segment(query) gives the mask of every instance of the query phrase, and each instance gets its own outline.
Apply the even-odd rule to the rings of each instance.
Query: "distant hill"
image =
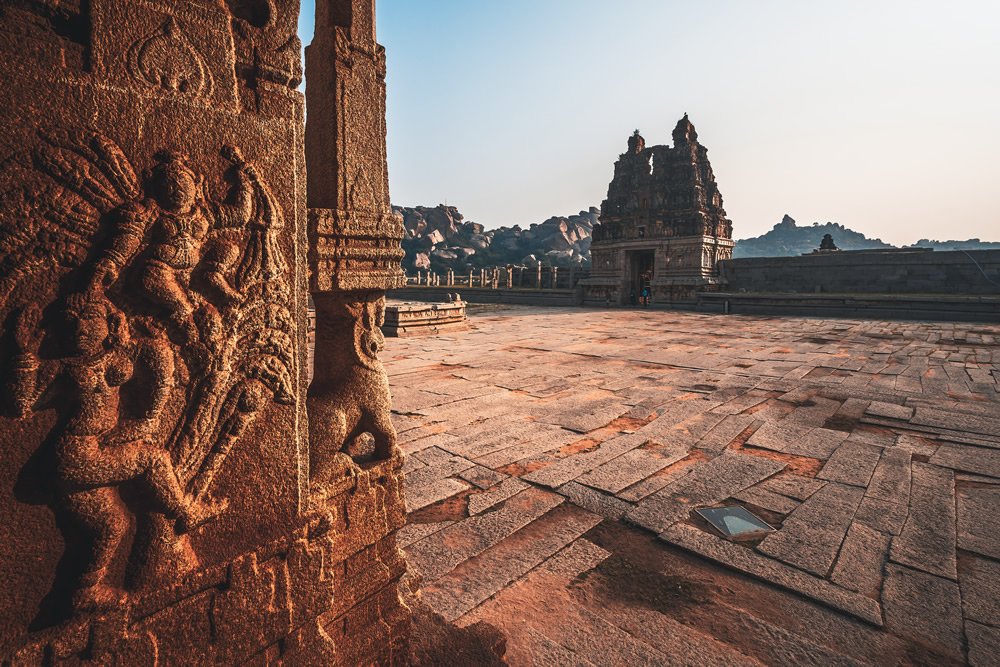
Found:
[[[923,239],[912,245],[903,247],[909,247],[932,248],[939,251],[954,250],[971,250],[994,249],[1000,249],[1000,242],[984,242],[977,238],[962,241],[951,240],[947,241],[942,241]]]
[[[842,250],[853,250],[891,248],[896,247],[877,239],[869,239],[863,234],[853,231],[838,223],[829,222],[821,225],[817,223],[809,226],[798,226],[793,218],[786,214],[781,221],[770,231],[758,237],[736,241],[733,258],[755,257],[793,256],[811,252],[818,248],[825,234],[830,234],[838,248]]]
[[[466,220],[456,207],[441,205],[435,207],[393,207],[394,212],[401,214],[404,220],[405,235],[402,244],[405,254],[402,267],[409,272],[431,269],[439,274],[451,269],[460,274],[469,270],[509,264],[535,267],[539,261],[545,266],[571,266],[590,265],[589,249],[593,227],[599,216],[599,209],[593,207],[576,215],[553,217],[524,229],[517,225],[488,230],[481,224]]]

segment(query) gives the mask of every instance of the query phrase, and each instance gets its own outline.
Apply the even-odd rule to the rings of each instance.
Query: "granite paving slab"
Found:
[[[892,561],[916,569],[953,580],[957,580],[956,540],[955,485],[952,471],[920,463],[913,463],[909,514],[899,535],[893,539],[890,555]]]
[[[454,521],[446,521],[427,523],[408,523],[397,532],[397,543],[400,548],[404,548],[415,542],[420,540],[453,524]]]
[[[863,489],[831,482],[811,496],[786,518],[780,531],[767,536],[757,548],[762,553],[775,558],[821,577],[827,576],[853,519],[864,493]]]
[[[408,511],[413,512],[427,506],[448,498],[471,488],[469,484],[449,477],[444,479],[438,479],[419,486],[413,486],[407,485],[405,497]]]
[[[644,444],[650,440],[644,435],[635,433],[620,435],[602,442],[594,451],[577,454],[561,459],[546,467],[522,476],[523,480],[554,488],[560,486],[597,467],[602,464]]]
[[[833,583],[864,595],[869,595],[878,590],[882,582],[884,568],[891,540],[890,536],[875,530],[862,523],[855,521],[850,527],[842,545],[830,578]]]
[[[575,480],[579,483],[614,494],[646,478],[689,455],[686,447],[672,447],[668,449],[634,449],[580,476]]]
[[[995,559],[1000,560],[1000,487],[988,488],[963,488],[956,492],[957,502],[957,543],[959,548]]]
[[[773,492],[759,486],[754,486],[737,493],[733,497],[737,500],[780,514],[788,514],[798,507],[800,503],[792,498]]]
[[[865,495],[879,499],[902,504],[907,504],[909,499],[911,474],[910,468],[911,458],[910,452],[902,449],[894,448],[885,448],[870,481]]]
[[[495,487],[480,493],[474,493],[468,496],[468,512],[470,516],[479,514],[495,506],[529,487],[526,483],[515,477],[509,477]]]
[[[943,428],[955,431],[977,433],[992,436],[1000,434],[1000,418],[972,415],[964,413],[940,410],[929,408],[917,407],[913,417],[910,421],[914,424]]]
[[[497,511],[481,514],[459,522],[410,545],[406,555],[412,569],[423,575],[425,583],[431,583],[453,569],[460,563],[480,553],[509,535],[540,517],[564,501],[560,495],[538,489],[530,488],[511,498]]]
[[[968,643],[968,662],[974,667],[995,667],[997,663],[997,656],[1000,656],[1000,628],[992,627],[971,621],[966,621],[965,630]]]
[[[555,490],[564,496],[576,505],[607,518],[616,519],[622,518],[626,512],[630,510],[632,505],[619,499],[575,482],[568,482]]]
[[[921,641],[931,641],[958,657],[963,655],[963,626],[961,598],[958,584],[953,581],[890,563],[887,567],[881,598],[885,616],[885,626],[889,631]]]
[[[457,476],[467,481],[482,489],[488,489],[493,487],[507,479],[509,475],[478,465],[473,465],[472,467],[459,473]]]
[[[800,594],[877,626],[882,627],[882,611],[878,601],[837,586],[825,580],[720,538],[715,537],[687,524],[678,523],[660,535],[660,539],[720,563],[731,568]]]
[[[862,501],[855,516],[855,521],[888,535],[898,535],[901,531],[909,513],[909,508],[907,504],[887,501],[869,496],[865,496]]]
[[[694,446],[703,449],[714,452],[721,450],[728,446],[732,441],[749,427],[757,423],[753,415],[729,415],[696,442]]]
[[[1000,625],[1000,562],[970,555],[959,572],[959,581],[962,598],[964,616],[968,619],[987,624]]]
[[[944,443],[930,459],[930,463],[955,470],[987,475],[996,478],[1000,478],[1000,450],[963,445],[955,445]]]
[[[875,416],[904,421],[909,421],[914,413],[913,408],[903,406],[892,403],[888,403],[877,401],[872,401],[866,411],[867,413]]]
[[[883,450],[874,446],[847,440],[842,443],[830,457],[816,477],[820,479],[861,487],[867,487]]]
[[[658,533],[662,532],[675,522],[686,518],[694,508],[719,502],[781,471],[787,465],[783,462],[728,451],[709,461],[692,466],[686,474],[640,502],[626,516],[629,521]]]
[[[573,506],[563,504],[468,560],[422,589],[422,598],[449,621],[455,620],[547,559],[601,521],[600,517]]]
[[[768,479],[761,483],[760,487],[801,501],[805,500],[825,485],[825,481],[801,475],[789,473],[775,476]]]

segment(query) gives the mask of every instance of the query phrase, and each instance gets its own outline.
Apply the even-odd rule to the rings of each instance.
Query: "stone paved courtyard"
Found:
[[[508,660],[515,664],[997,664],[1000,650],[1000,328],[991,325],[720,316],[658,311],[474,307],[469,331],[388,341],[384,357],[392,387],[394,419],[405,453],[409,520],[399,536],[412,568],[423,580],[423,598],[445,617],[464,626],[485,619],[508,634]],[[762,539],[737,543],[721,538],[691,510],[727,504],[742,505],[778,529]]]

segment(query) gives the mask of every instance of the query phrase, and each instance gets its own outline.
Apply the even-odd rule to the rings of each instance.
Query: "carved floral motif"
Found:
[[[135,81],[172,92],[201,97],[210,95],[213,82],[210,71],[203,57],[187,38],[178,22],[172,16],[155,32],[135,42],[127,52],[127,69]]]

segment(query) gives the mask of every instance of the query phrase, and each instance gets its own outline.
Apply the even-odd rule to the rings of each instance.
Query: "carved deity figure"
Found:
[[[49,386],[38,386],[40,362],[35,350],[40,340],[37,307],[19,313],[15,333],[17,352],[14,362],[14,405],[20,418],[35,410],[54,409],[61,413],[53,437],[54,490],[56,510],[66,513],[87,538],[85,562],[73,598],[74,607],[111,603],[121,595],[105,582],[108,567],[130,526],[122,511],[117,487],[129,481],[135,484],[147,503],[176,522],[181,531],[191,530],[219,512],[224,505],[196,501],[184,494],[167,452],[144,439],[156,426],[173,385],[173,356],[160,341],[132,338],[125,316],[97,291],[67,296],[63,304],[58,325],[63,356],[51,362],[59,365]],[[122,407],[121,388],[136,377],[139,366],[147,380],[138,389],[148,396],[148,403],[131,427]]]
[[[157,155],[158,164],[150,171],[150,198],[128,202],[115,212],[113,239],[95,266],[91,289],[109,286],[117,280],[122,269],[140,250],[144,238],[148,232],[152,240],[141,271],[141,286],[151,300],[167,309],[172,323],[179,327],[188,341],[197,340],[198,332],[193,316],[196,309],[190,296],[192,272],[203,260],[205,281],[221,305],[229,306],[239,303],[241,296],[226,279],[226,274],[239,258],[239,249],[235,243],[218,235],[208,238],[218,230],[243,228],[250,220],[253,210],[253,183],[259,180],[254,166],[245,164],[237,150],[228,146],[223,154],[237,165],[233,204],[207,202],[204,197],[202,178],[187,166],[187,158],[177,153],[164,152]]]
[[[54,585],[51,597],[60,605],[64,584],[73,586],[73,606],[99,605],[120,594],[114,588],[122,571],[111,566],[127,533],[134,531],[124,586],[137,590],[199,565],[186,533],[224,509],[225,503],[208,500],[210,487],[235,443],[270,403],[294,404],[297,369],[294,320],[289,309],[289,270],[278,239],[285,225],[279,202],[254,167],[234,147],[223,147],[221,155],[233,165],[229,175],[232,186],[224,202],[206,198],[201,177],[178,152],[160,152],[142,184],[119,146],[103,135],[83,129],[45,129],[35,147],[0,166],[0,322],[13,323],[15,347],[10,387],[18,417],[53,408],[60,418],[32,458],[49,465],[41,480],[52,479],[51,506],[67,538],[67,560],[83,564],[74,582]],[[38,306],[45,306],[45,335],[39,335]]]
[[[374,439],[373,459],[384,460],[400,454],[390,416],[390,397],[387,375],[377,355],[384,347],[384,337],[379,327],[384,323],[385,295],[371,295],[316,293],[314,297],[317,313],[315,377],[309,389],[308,406],[310,418],[310,478],[314,493],[321,497],[337,472],[345,469],[350,457],[365,458],[364,445],[366,433]]]

